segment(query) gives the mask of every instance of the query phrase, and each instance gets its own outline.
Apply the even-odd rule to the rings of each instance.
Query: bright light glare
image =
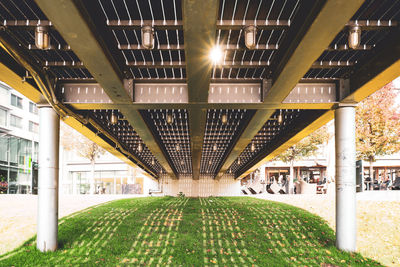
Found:
[[[392,81],[394,88],[399,89],[400,89],[400,77],[396,78],[393,82]]]
[[[223,54],[222,49],[218,46],[216,46],[212,48],[210,52],[209,57],[212,63],[215,65],[221,64],[223,56]]]

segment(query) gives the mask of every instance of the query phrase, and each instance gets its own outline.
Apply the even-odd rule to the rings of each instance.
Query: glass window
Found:
[[[0,162],[8,162],[8,144],[9,138],[6,136],[0,136]]]
[[[29,112],[33,113],[34,114],[38,114],[38,109],[35,103],[31,102],[29,102]]]
[[[37,162],[38,160],[38,152],[39,146],[38,142],[34,142],[34,147],[33,158],[33,162]]]
[[[10,125],[14,127],[21,128],[22,128],[22,120],[21,118],[14,115],[10,115]]]
[[[3,109],[0,109],[0,126],[7,126],[7,111]]]
[[[13,105],[14,106],[22,109],[23,105],[22,107],[22,98],[19,97],[13,94],[11,94],[11,105]]]
[[[31,121],[29,121],[29,131],[34,133],[38,133],[39,126],[38,124]]]
[[[13,163],[17,163],[18,157],[19,148],[18,143],[18,138],[14,137],[10,137],[9,139],[10,145],[10,162]]]
[[[32,145],[31,141],[24,139],[20,139],[19,142],[19,165],[21,169],[28,173],[30,173],[32,162]]]

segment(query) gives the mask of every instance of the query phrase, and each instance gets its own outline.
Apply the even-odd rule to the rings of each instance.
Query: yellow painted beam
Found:
[[[316,120],[294,136],[282,145],[276,149],[248,170],[238,177],[238,179],[242,179],[263,165],[273,159],[277,156],[285,151],[291,146],[295,144],[307,136],[327,123],[334,118],[334,110],[329,110]]]
[[[0,62],[0,80],[4,82],[22,94],[33,102],[38,103],[43,102],[44,98],[38,90],[30,84],[26,82],[22,82],[22,78],[13,71],[7,67],[7,66]]]
[[[22,82],[22,80],[19,76],[6,66],[2,63],[0,63],[0,80],[7,84],[14,89],[26,97],[30,100],[35,103],[43,103],[44,98],[38,90],[30,84],[26,82]],[[133,167],[139,167],[130,160],[123,154],[118,151],[90,130],[83,124],[74,118],[69,116],[62,119],[65,123],[104,149],[123,161]],[[147,177],[154,178],[146,172],[144,172]]]
[[[400,76],[400,59],[392,64],[373,78],[364,84],[351,94],[342,101],[340,102],[359,102],[380,89],[395,79]]]
[[[62,119],[64,123],[65,123],[81,134],[101,147],[116,157],[123,161],[127,164],[133,167],[138,168],[138,166],[128,159],[125,155],[121,153],[112,146],[110,145],[88,128],[73,117],[66,117]],[[142,172],[148,177],[154,179],[153,177],[146,172]]]
[[[293,52],[290,56],[280,72],[278,72],[274,80],[272,87],[267,93],[265,97],[265,101],[275,102],[279,103],[286,98],[299,81],[304,76],[314,63],[335,37],[343,28],[364,2],[364,0],[327,0]]]

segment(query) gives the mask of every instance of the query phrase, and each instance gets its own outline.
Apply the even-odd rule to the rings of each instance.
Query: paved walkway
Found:
[[[0,255],[9,251],[10,251],[19,246],[25,241],[36,234],[37,214],[37,195],[7,195],[1,194],[0,197],[0,237]],[[62,195],[59,199],[59,219],[70,214],[87,208],[91,206],[118,199],[135,197],[135,195]]]
[[[375,259],[388,266],[400,266],[400,191],[365,191],[367,192],[357,193],[357,250],[365,256]],[[279,195],[266,193],[256,197],[285,203],[302,208],[323,218],[328,222],[332,229],[335,229],[335,195]]]

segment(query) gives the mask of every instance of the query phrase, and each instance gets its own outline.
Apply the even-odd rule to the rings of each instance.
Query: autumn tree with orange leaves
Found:
[[[320,128],[303,139],[297,143],[288,148],[285,152],[281,153],[276,159],[278,159],[286,163],[290,163],[289,180],[289,184],[288,186],[290,195],[293,191],[294,171],[294,163],[295,161],[315,155],[315,154],[321,146],[327,143],[330,137],[327,126],[325,125]]]
[[[393,154],[400,151],[400,110],[398,105],[396,102],[396,98],[398,95],[398,91],[394,89],[392,83],[390,83],[361,102],[358,105],[356,109],[356,135],[357,157],[359,159],[369,161],[370,165],[370,177],[373,172],[373,163],[376,159],[376,157]]]

